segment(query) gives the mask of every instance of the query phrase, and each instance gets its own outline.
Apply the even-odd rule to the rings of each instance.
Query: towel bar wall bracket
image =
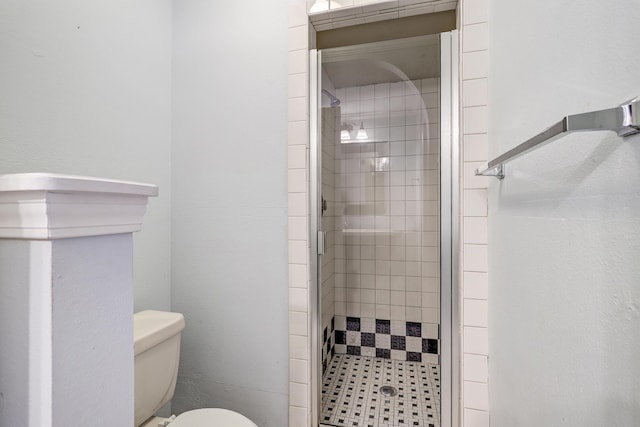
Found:
[[[501,180],[505,177],[505,163],[512,160],[561,137],[567,133],[579,131],[615,131],[621,138],[640,133],[640,96],[628,102],[614,108],[566,116],[561,120],[523,143],[490,161],[484,170],[475,169],[475,176],[488,176],[497,178]]]

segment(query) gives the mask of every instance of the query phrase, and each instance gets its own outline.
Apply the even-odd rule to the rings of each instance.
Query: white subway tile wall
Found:
[[[309,34],[310,28],[304,2],[294,2],[289,4],[288,55],[288,188],[289,290],[289,427],[307,427],[311,426],[310,409],[311,394],[310,389],[309,293],[309,250],[308,227],[309,222],[308,185],[309,131],[309,72]]]
[[[463,31],[465,35],[464,40],[462,40],[463,53],[488,50],[489,35],[488,26],[488,22],[477,23],[471,24],[467,24],[463,22]],[[468,0],[472,3],[479,0]],[[463,11],[465,7],[463,4]],[[464,21],[464,13],[463,15],[463,19]]]
[[[465,404],[465,408],[480,410],[485,410],[488,406],[488,389],[485,383],[480,382],[468,381],[464,381],[464,392],[463,397]]]
[[[467,25],[479,23],[488,23],[489,0],[469,0],[463,5],[462,12],[464,25]]]
[[[463,148],[465,157],[465,161],[486,161],[487,153],[487,133],[482,133],[480,134],[468,134],[464,135],[463,142]]]
[[[306,378],[308,374],[309,368],[308,361],[298,359],[294,359],[290,361],[289,369],[289,373],[290,381],[298,383],[306,383]]]
[[[464,373],[465,375],[464,380],[473,381],[475,382],[486,383],[488,379],[488,367],[487,358],[482,356],[470,354],[465,354],[463,360],[464,365],[468,368]]]
[[[465,408],[463,411],[464,426],[483,427],[489,427],[489,412],[484,410],[477,410]]]
[[[475,177],[475,169],[480,168],[487,162],[488,90],[488,50],[489,46],[488,27],[488,0],[460,0],[459,7],[461,21],[462,73],[461,95],[462,125],[462,187],[461,191],[462,279],[462,362],[462,427],[489,427],[488,368],[488,261],[487,192],[488,180]]]

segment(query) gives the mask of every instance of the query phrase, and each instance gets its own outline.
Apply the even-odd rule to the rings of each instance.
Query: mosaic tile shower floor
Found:
[[[323,377],[321,424],[325,425],[351,427],[439,427],[440,399],[440,374],[438,365],[416,362],[340,354],[335,354]],[[381,395],[380,387],[388,385],[395,387],[398,393],[393,397]]]

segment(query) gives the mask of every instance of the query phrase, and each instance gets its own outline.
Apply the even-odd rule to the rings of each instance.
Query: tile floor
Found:
[[[372,357],[336,354],[331,361],[323,378],[322,406],[321,423],[325,425],[347,427],[439,427],[440,397],[440,387],[439,366],[420,362],[393,360]],[[379,388],[388,385],[395,387],[398,394],[392,397],[382,395]]]

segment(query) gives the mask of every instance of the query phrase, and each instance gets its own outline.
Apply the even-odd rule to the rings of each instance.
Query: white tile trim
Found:
[[[488,387],[488,314],[490,307],[488,299],[488,219],[487,189],[489,182],[474,176],[475,168],[487,161],[487,142],[489,103],[488,95],[489,75],[488,53],[489,45],[488,0],[460,0],[460,9],[462,48],[462,107],[463,111],[462,130],[462,177],[463,187],[461,191],[463,200],[462,223],[463,260],[462,265],[463,330],[462,339],[462,389],[461,427],[488,427],[490,405]]]

